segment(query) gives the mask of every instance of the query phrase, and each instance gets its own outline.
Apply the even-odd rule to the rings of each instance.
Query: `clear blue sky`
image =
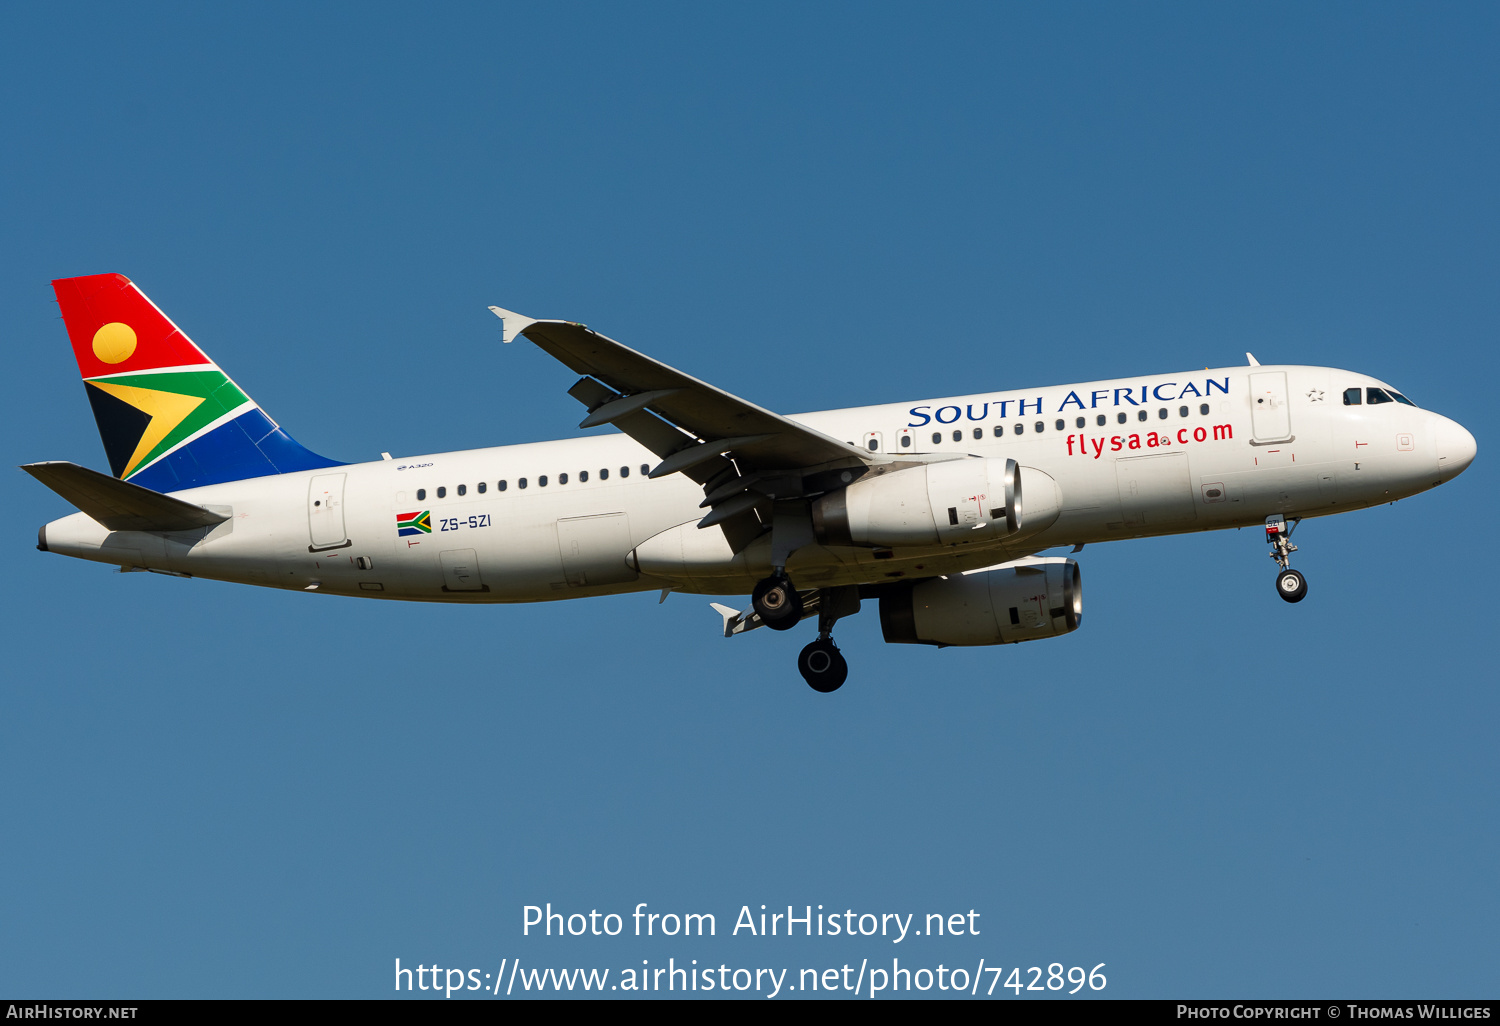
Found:
[[[488,303],[579,321],[764,405],[787,412],[1242,362],[1243,354],[1371,372],[1471,428],[1481,454],[1456,482],[1394,506],[1305,523],[1297,535],[1310,598],[1296,607],[1277,601],[1263,539],[1250,530],[1086,548],[1084,628],[1063,639],[979,651],[883,645],[871,613],[839,625],[853,675],[836,696],[812,694],[792,668],[808,630],[723,640],[705,598],[652,596],[474,609],[364,602],[132,574],[34,551],[34,529],[69,508],[18,470],[0,476],[10,527],[0,613],[8,667],[0,683],[0,986],[4,996],[383,996],[402,964],[638,966],[642,959],[792,968],[900,958],[909,965],[1106,964],[1112,996],[1496,996],[1500,846],[1496,742],[1495,338],[1500,327],[1500,14],[1493,5],[493,5],[11,6],[0,17],[0,327],[13,367],[0,386],[8,464],[58,458],[106,466],[47,280],[116,270],[130,276],[304,444],[343,461],[574,435],[570,374],[527,345],[501,348]],[[724,937],[741,904],[884,912],[980,911],[980,938],[784,942]],[[715,912],[722,936],[704,942],[521,938],[521,906],[550,901],[559,908]]]

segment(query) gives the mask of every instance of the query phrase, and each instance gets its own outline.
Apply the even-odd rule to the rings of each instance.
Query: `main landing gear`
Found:
[[[1276,589],[1279,596],[1290,604],[1301,601],[1307,595],[1307,583],[1303,574],[1289,567],[1290,553],[1297,551],[1297,546],[1290,543],[1290,535],[1300,521],[1295,518],[1289,525],[1282,515],[1278,514],[1266,518],[1266,539],[1273,547],[1270,556],[1282,568],[1276,579]]]
[[[809,686],[821,693],[830,693],[838,689],[847,680],[848,664],[833,641],[831,635],[820,633],[819,637],[804,648],[798,656],[798,669]]]
[[[821,693],[833,692],[843,685],[848,675],[848,663],[832,639],[832,628],[839,618],[858,612],[860,603],[857,586],[843,586],[818,590],[809,600],[819,619],[818,638],[803,648],[798,657],[798,669],[809,686]],[[757,583],[752,595],[752,608],[766,626],[784,631],[795,627],[808,611],[801,596],[783,570]]]
[[[784,631],[794,628],[803,616],[804,608],[800,595],[783,571],[761,580],[754,589],[752,595],[752,607],[763,622],[772,629]]]

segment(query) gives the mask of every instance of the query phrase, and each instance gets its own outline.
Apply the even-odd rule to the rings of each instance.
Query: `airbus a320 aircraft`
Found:
[[[52,283],[111,466],[109,476],[65,461],[23,467],[82,511],[42,527],[38,549],[138,570],[353,597],[465,603],[527,602],[643,591],[752,595],[744,610],[717,605],[726,638],[763,626],[784,631],[816,616],[818,637],[799,653],[799,670],[814,690],[834,691],[848,674],[831,634],[836,621],[875,601],[886,642],[970,646],[1015,643],[1067,634],[1081,624],[1080,567],[1071,559],[1035,555],[1051,547],[1264,524],[1282,600],[1303,600],[1307,581],[1290,564],[1292,530],[1302,519],[1392,502],[1452,479],[1475,458],[1476,440],[1463,427],[1363,373],[1309,366],[1245,366],[968,395],[788,416],[779,415],[682,373],[576,323],[533,319],[495,307],[506,343],[523,336],[580,377],[567,392],[587,409],[579,428],[617,427],[618,433],[351,464],[320,457],[296,443],[126,277],[108,273]]]

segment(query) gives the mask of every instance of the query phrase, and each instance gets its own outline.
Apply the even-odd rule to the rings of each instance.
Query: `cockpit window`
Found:
[[[1344,405],[1362,405],[1362,389],[1357,387],[1345,389],[1343,396],[1343,401]]]
[[[1393,390],[1385,390],[1399,403],[1411,406],[1416,407],[1416,404],[1402,394]]]
[[[1393,402],[1390,396],[1386,394],[1384,390],[1379,388],[1370,387],[1366,389],[1367,403],[1371,405]]]

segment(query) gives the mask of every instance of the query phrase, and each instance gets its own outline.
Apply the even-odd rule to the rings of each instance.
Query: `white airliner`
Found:
[[[82,511],[41,528],[38,549],[138,570],[356,597],[443,602],[525,602],[647,591],[752,595],[745,610],[716,605],[727,637],[765,625],[783,631],[816,616],[818,637],[801,651],[798,668],[813,689],[832,692],[845,681],[848,666],[830,636],[835,622],[875,600],[886,642],[976,646],[1049,638],[1078,628],[1083,611],[1079,567],[1072,559],[1034,555],[1059,546],[1264,524],[1283,600],[1300,602],[1308,585],[1289,564],[1292,529],[1303,519],[1391,502],[1449,481],[1473,461],[1477,444],[1469,431],[1367,375],[1332,368],[1259,364],[973,394],[783,417],[649,358],[575,322],[530,319],[494,306],[506,343],[523,336],[580,377],[567,392],[587,410],[580,427],[619,429],[570,439],[347,464],[317,456],[293,441],[124,276],[110,273],[53,282],[113,474],[60,461],[23,467]]]

